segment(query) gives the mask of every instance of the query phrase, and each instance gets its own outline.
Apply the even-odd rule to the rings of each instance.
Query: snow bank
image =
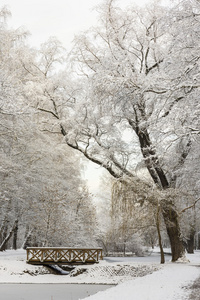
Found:
[[[90,265],[85,265],[76,267],[69,275],[58,275],[52,274],[50,270],[42,266],[32,265],[26,263],[26,252],[23,250],[14,251],[10,250],[0,254],[0,283],[76,283],[99,284],[118,284],[131,279],[135,277],[139,277],[147,275],[152,273],[160,268],[159,264],[146,263],[148,264],[140,263],[135,263],[131,261],[131,257],[129,262],[110,262],[102,261],[98,264]]]
[[[190,291],[187,287],[193,283],[196,278],[200,276],[200,252],[193,255],[187,255],[191,263],[168,263],[164,265],[160,270],[144,277],[134,279],[130,281],[125,282],[113,288],[107,290],[103,292],[98,293],[85,299],[92,300],[120,300],[124,299],[129,300],[162,300],[179,300],[188,299]]]

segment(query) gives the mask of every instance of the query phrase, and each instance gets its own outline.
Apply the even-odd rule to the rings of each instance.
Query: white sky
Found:
[[[2,0],[0,8],[5,5],[9,8],[12,14],[12,18],[8,22],[9,26],[16,28],[23,26],[32,33],[28,41],[34,46],[38,46],[47,40],[49,36],[55,36],[62,42],[65,47],[70,47],[70,43],[73,39],[74,35],[89,28],[93,25],[95,25],[97,14],[93,8],[97,5],[101,4],[103,0]],[[119,6],[123,7],[135,3],[139,4],[149,1],[147,0],[118,0]]]

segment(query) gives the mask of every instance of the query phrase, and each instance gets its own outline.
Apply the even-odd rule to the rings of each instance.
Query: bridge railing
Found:
[[[52,247],[29,247],[26,249],[27,253],[27,261],[28,263],[37,264],[63,263],[96,263],[100,260],[103,259],[102,250],[101,248],[64,248],[58,247],[60,248]]]

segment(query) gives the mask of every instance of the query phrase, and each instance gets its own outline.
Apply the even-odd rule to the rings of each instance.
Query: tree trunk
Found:
[[[186,249],[189,254],[194,254],[194,250],[195,236],[195,230],[192,228],[190,231],[189,239],[187,239]]]
[[[200,232],[198,232],[197,235],[197,245],[196,246],[197,250],[200,250]]]
[[[174,262],[185,255],[185,251],[181,237],[181,233],[178,220],[178,215],[174,206],[172,202],[171,203],[167,203],[165,202],[162,206],[162,213],[166,227],[168,235],[170,241],[172,256],[172,262]]]
[[[18,220],[16,220],[16,224],[13,230],[13,249],[16,250],[17,250],[17,244],[18,230]]]
[[[8,227],[7,223],[5,226],[3,226],[2,230],[0,243],[2,244],[5,239],[7,235]],[[6,250],[6,243],[4,243],[2,247],[1,246],[0,251],[2,251]]]
[[[126,242],[124,240],[123,247],[123,255],[125,258],[126,254]]]
[[[22,245],[22,249],[26,249],[28,245],[28,242],[30,238],[32,233],[32,229],[30,230],[29,231],[29,227],[27,224],[26,229],[24,240]]]
[[[169,189],[170,185],[164,171],[161,166],[155,149],[153,148],[148,131],[145,129],[141,130],[139,126],[136,126],[135,131],[138,136],[143,157],[144,157],[146,166],[154,182],[159,188],[164,190]],[[164,220],[168,236],[170,241],[172,256],[172,260],[173,262],[184,256],[185,251],[181,237],[181,233],[179,224],[178,215],[172,199],[167,199],[164,201],[162,201],[161,206],[162,213]],[[143,108],[141,110],[144,114]]]
[[[163,264],[165,263],[165,259],[162,243],[162,241],[160,229],[160,208],[158,205],[157,209],[156,220],[156,225],[158,236],[160,251],[161,255],[160,260],[161,258],[160,263]]]
[[[13,225],[13,226],[10,231],[7,235],[2,242],[0,246],[0,251],[4,251],[5,250],[5,246],[10,239],[11,238],[16,226],[18,221],[16,219]]]

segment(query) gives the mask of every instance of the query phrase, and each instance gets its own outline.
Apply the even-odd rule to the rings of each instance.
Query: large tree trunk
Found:
[[[184,256],[185,252],[185,251],[181,237],[181,233],[178,219],[178,215],[175,207],[171,200],[170,204],[169,202],[162,203],[162,213],[166,227],[168,235],[170,241],[172,256],[172,262],[176,261],[180,258]]]
[[[135,131],[138,136],[142,153],[145,160],[146,166],[154,182],[159,188],[164,190],[169,189],[170,185],[163,169],[161,165],[155,149],[153,148],[149,134],[146,128],[141,130],[139,126],[135,126]],[[174,204],[172,199],[166,199],[162,201],[161,206],[162,213],[166,228],[168,236],[170,241],[172,256],[172,260],[173,262],[184,256],[185,251],[181,237],[181,233],[179,224],[178,215]],[[143,111],[143,107],[140,111]],[[131,122],[128,123],[131,124]]]

